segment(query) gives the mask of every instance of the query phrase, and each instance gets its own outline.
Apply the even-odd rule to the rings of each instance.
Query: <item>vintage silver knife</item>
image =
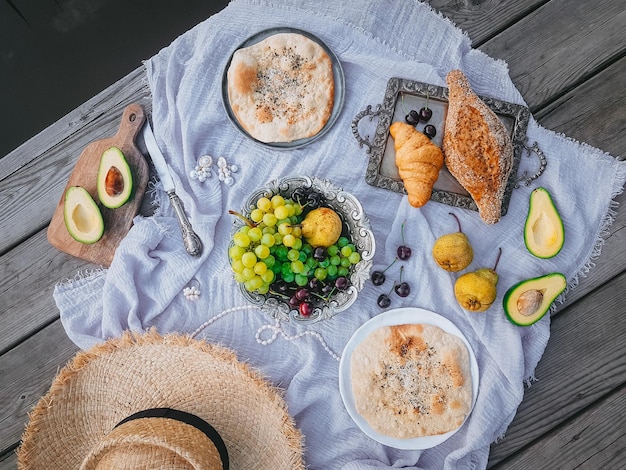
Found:
[[[168,195],[182,231],[183,240],[186,251],[193,256],[199,256],[202,252],[203,246],[201,240],[194,231],[186,215],[181,201],[175,192],[175,186],[170,174],[170,168],[167,164],[164,157],[159,148],[149,123],[147,118],[142,130],[143,137],[148,151],[162,183]]]

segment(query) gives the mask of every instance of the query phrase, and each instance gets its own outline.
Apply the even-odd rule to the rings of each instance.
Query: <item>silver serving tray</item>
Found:
[[[396,167],[393,140],[389,134],[389,126],[396,121],[405,121],[405,117],[411,109],[418,110],[427,104],[434,112],[428,123],[421,122],[415,127],[422,132],[426,124],[433,124],[438,132],[432,140],[441,147],[448,104],[448,88],[440,86],[394,77],[388,81],[383,101],[373,109],[371,105],[357,115],[352,122],[352,131],[360,146],[366,146],[369,159],[365,177],[367,183],[373,186],[407,194]],[[510,134],[514,150],[512,169],[503,199],[501,215],[506,214],[513,189],[523,183],[527,185],[542,174],[546,165],[545,157],[536,145],[528,148],[525,143],[530,112],[527,107],[484,96],[479,96],[502,121]],[[477,211],[477,206],[469,194],[455,179],[444,165],[432,193],[431,200],[453,206]],[[534,174],[529,176],[525,173],[519,177],[517,175],[523,149],[538,156],[541,168]],[[378,117],[375,135],[370,143],[369,136],[362,137],[359,130],[359,122],[367,116],[371,120]]]
[[[334,52],[320,39],[311,33],[301,30],[289,27],[276,27],[261,31],[248,38],[233,51],[224,69],[222,80],[222,99],[224,108],[229,119],[236,128],[244,135],[257,144],[262,146],[280,150],[290,150],[302,147],[315,141],[324,135],[331,128],[338,118],[343,107],[345,98],[345,80],[342,66]],[[228,84],[227,75],[235,52],[242,48],[248,47],[261,41],[271,36],[280,33],[293,33],[302,35],[312,40],[320,45],[330,57],[332,63],[334,83],[334,101],[331,115],[322,129],[314,136],[289,142],[262,142],[250,135],[240,124],[233,112],[230,105],[228,94]]]
[[[239,283],[240,291],[246,300],[268,313],[272,318],[299,323],[313,323],[330,318],[352,305],[368,279],[375,252],[375,239],[368,219],[359,201],[351,194],[345,191],[328,180],[315,177],[295,176],[273,180],[251,193],[244,203],[241,212],[248,218],[260,197],[271,197],[278,193],[288,199],[296,188],[314,189],[325,197],[326,205],[336,211],[342,219],[353,243],[358,249],[362,259],[352,269],[349,276],[351,286],[347,290],[336,292],[329,300],[315,307],[311,315],[306,317],[290,307],[288,300],[272,294],[259,294],[255,292],[249,292]],[[243,223],[240,218],[235,218],[232,233],[236,232]],[[230,247],[233,243],[231,238]]]

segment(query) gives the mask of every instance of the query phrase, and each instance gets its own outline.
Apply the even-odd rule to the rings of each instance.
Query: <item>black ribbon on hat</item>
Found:
[[[218,451],[223,466],[223,470],[229,470],[229,461],[227,449],[223,440],[217,431],[211,425],[201,418],[196,415],[182,411],[170,408],[151,408],[133,414],[127,417],[118,423],[115,428],[127,422],[138,419],[145,418],[167,418],[176,420],[192,426],[204,433],[214,444]]]

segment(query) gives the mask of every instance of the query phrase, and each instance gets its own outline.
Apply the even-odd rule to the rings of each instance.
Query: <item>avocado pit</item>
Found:
[[[111,166],[108,171],[105,178],[105,188],[106,194],[112,197],[118,196],[120,194],[124,191],[124,179],[120,170],[116,166]]]
[[[555,300],[566,288],[566,280],[565,275],[555,272],[534,278],[521,281],[510,287],[506,292],[503,299],[503,305],[506,316],[514,324],[520,326],[528,326],[538,321],[549,311],[551,306]]]
[[[529,316],[534,314],[538,310],[542,303],[543,299],[543,292],[535,289],[531,289],[526,291],[520,295],[517,301],[517,307],[520,314],[524,316]]]
[[[120,149],[116,147],[111,147],[103,152],[100,161],[97,178],[97,189],[98,197],[103,206],[112,209],[119,208],[131,198],[133,183],[132,173],[124,155]]]

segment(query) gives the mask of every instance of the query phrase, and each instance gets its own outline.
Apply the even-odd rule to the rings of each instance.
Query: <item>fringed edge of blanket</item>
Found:
[[[108,269],[102,266],[97,268],[89,268],[82,270],[77,271],[73,277],[69,277],[65,278],[58,282],[55,286],[55,291],[60,292],[72,289],[79,284],[90,281],[95,278],[106,275]]]
[[[167,201],[168,199],[164,190],[160,187],[160,182],[154,177],[149,181],[146,193],[150,196],[151,200],[151,205],[154,211],[153,213],[153,217],[161,217],[166,216],[165,211],[165,207],[167,207]]]

